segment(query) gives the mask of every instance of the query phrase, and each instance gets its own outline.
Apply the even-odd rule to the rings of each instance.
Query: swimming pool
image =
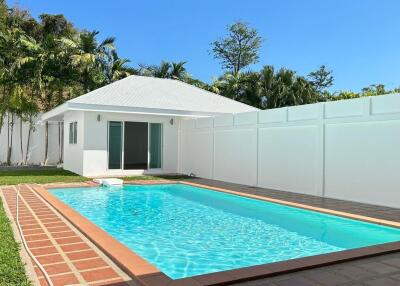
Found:
[[[173,279],[273,262],[396,241],[400,240],[400,229],[392,228],[272,203],[181,184],[139,186],[135,185],[126,185],[122,188],[89,187],[81,188],[51,189],[50,192],[138,254],[153,264]]]

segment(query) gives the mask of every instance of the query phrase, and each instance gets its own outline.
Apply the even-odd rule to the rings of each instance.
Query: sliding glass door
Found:
[[[137,169],[147,169],[148,165],[148,122],[125,122],[124,135],[124,169],[128,170]]]
[[[158,123],[150,123],[149,126],[150,126],[150,130],[149,134],[150,138],[149,140],[150,144],[149,152],[150,158],[150,168],[154,169],[155,168],[162,168],[162,124]]]
[[[162,168],[162,146],[163,142],[162,123],[132,122],[125,122],[109,121],[108,156],[108,163],[109,169],[141,170]]]
[[[111,169],[121,169],[122,167],[122,122],[112,121],[109,122],[108,145],[108,168]]]

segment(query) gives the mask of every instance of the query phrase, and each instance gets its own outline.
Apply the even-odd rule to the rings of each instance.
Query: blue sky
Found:
[[[196,1],[184,0],[157,1],[121,0],[108,1],[92,0],[45,1],[41,0],[7,0],[10,5],[16,4],[31,11],[32,15],[36,17],[42,13],[62,13],[79,28],[100,31],[101,37],[116,36],[119,55],[128,58],[134,63],[158,64],[161,60],[180,61],[187,61],[187,69],[193,76],[208,82],[222,73],[219,63],[209,53],[211,42],[224,35],[226,25],[238,20],[247,22],[258,31],[264,40],[260,55],[260,62],[252,66],[251,70],[257,70],[264,65],[273,65],[277,68],[286,67],[297,71],[299,75],[304,75],[324,64],[334,71],[335,81],[332,91],[339,90],[349,90],[358,91],[369,84],[384,83],[390,88],[400,86],[400,22],[398,16],[400,9],[400,1],[396,0],[285,0],[247,0],[200,0]]]

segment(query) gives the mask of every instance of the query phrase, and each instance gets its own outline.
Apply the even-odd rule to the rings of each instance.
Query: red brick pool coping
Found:
[[[367,247],[307,257],[225,271],[195,276],[188,278],[174,280],[170,278],[153,265],[113,238],[107,233],[96,226],[87,219],[62,202],[50,193],[46,188],[65,187],[92,186],[91,182],[82,184],[50,184],[41,186],[37,185],[30,185],[34,190],[79,230],[91,241],[106,254],[123,270],[131,276],[134,281],[143,286],[195,286],[218,285],[227,285],[237,282],[242,282],[297,271],[328,265],[351,260],[400,251],[400,241]],[[394,227],[400,227],[400,222],[389,221],[321,208],[275,199],[248,194],[210,186],[185,182],[177,182],[181,183],[213,190],[286,205],[330,214],[387,225]],[[126,182],[133,184],[178,183],[174,181],[161,180],[157,181],[138,181]]]
[[[89,241],[78,231],[36,194],[29,185],[20,185],[19,213],[19,221],[22,230],[22,234],[25,239],[30,250],[34,256],[44,268],[55,286],[68,285],[131,285],[131,280],[129,276],[124,273],[107,257],[93,244]],[[5,209],[10,219],[16,221],[16,186],[0,186],[0,195],[3,200]],[[36,284],[44,286],[48,284],[43,274],[38,266],[28,256],[24,248],[20,251],[27,266],[29,275]],[[20,240],[20,236],[14,224],[13,229],[17,240]],[[83,184],[89,187],[90,184]]]

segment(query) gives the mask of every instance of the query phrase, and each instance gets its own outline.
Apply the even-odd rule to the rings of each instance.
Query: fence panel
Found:
[[[400,207],[400,94],[395,94],[334,102],[322,103],[231,115],[225,115],[207,119],[207,125],[204,119],[192,119],[183,122],[180,137],[180,172],[187,174],[193,173],[198,176],[211,179],[300,193],[395,207]]]

